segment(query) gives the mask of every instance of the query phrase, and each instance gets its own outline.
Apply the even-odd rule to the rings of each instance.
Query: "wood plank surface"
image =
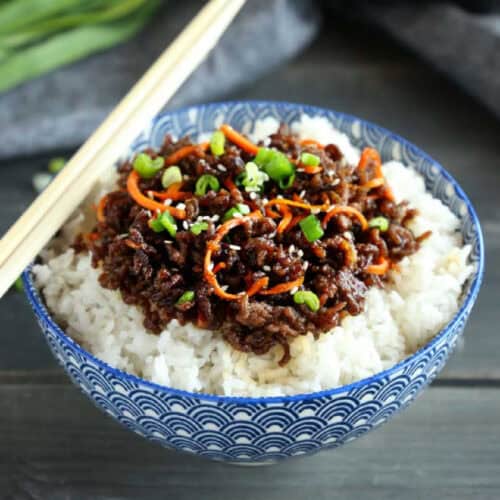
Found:
[[[431,388],[404,413],[385,426],[342,448],[268,467],[232,467],[172,452],[151,444],[121,427],[98,410],[73,387],[58,384],[18,385],[0,384],[0,491],[6,492],[5,498],[22,499],[142,499],[173,498],[177,500],[199,498],[207,500],[220,498],[281,500],[313,498],[318,500],[336,498],[357,499],[498,499],[500,495],[500,390],[493,388]]]

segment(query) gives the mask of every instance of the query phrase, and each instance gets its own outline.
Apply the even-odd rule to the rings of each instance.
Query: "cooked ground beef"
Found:
[[[226,140],[224,155],[216,156],[209,151],[194,150],[176,162],[183,174],[182,192],[194,193],[197,179],[205,173],[218,178],[220,188],[200,195],[190,194],[182,203],[175,201],[171,205],[185,211],[185,219],[176,221],[177,231],[173,238],[167,231],[155,232],[149,225],[154,213],[137,203],[127,190],[127,180],[134,167],[128,162],[120,166],[118,188],[107,195],[100,205],[99,220],[92,233],[78,236],[74,246],[77,251],[90,251],[93,265],[101,270],[100,282],[103,287],[119,290],[125,303],[138,305],[144,312],[146,328],[158,334],[173,319],[218,331],[237,350],[262,354],[278,343],[284,348],[281,365],[289,361],[289,339],[311,332],[316,336],[331,329],[347,314],[356,315],[363,311],[365,294],[370,286],[384,286],[388,273],[375,271],[381,262],[394,267],[400,259],[417,251],[420,242],[406,225],[416,214],[405,202],[395,204],[387,185],[372,183],[377,177],[377,162],[371,159],[363,165],[349,165],[335,145],[304,144],[283,125],[268,141],[268,147],[284,152],[297,167],[291,186],[282,188],[272,180],[266,181],[260,193],[246,191],[238,182],[247,164],[255,156]],[[290,206],[292,221],[283,232],[277,229],[283,215],[275,205],[269,210],[268,201],[280,197],[313,205],[348,206],[360,211],[368,221],[383,216],[388,222],[388,228],[362,227],[356,218],[344,213],[331,217],[326,226],[322,237],[312,242],[307,239],[297,217],[316,213],[319,220],[326,214],[305,208]],[[227,300],[219,295],[207,278],[204,260],[209,246],[229,209],[243,203],[261,217],[244,217],[242,223],[231,230],[214,250],[211,265],[215,265],[217,281],[227,293],[240,294],[237,300]],[[294,300],[295,289],[273,294],[245,294],[257,280],[267,277],[269,281],[261,291],[303,278],[299,289],[313,292],[319,300],[319,309],[315,310]],[[152,159],[160,156],[166,158],[192,143],[186,137],[177,142],[167,135],[160,151],[146,150]],[[163,169],[149,179],[139,179],[139,190],[147,196],[166,191],[161,182]],[[319,156],[321,169],[316,173],[305,170],[298,160],[304,151]],[[195,235],[190,228],[198,222],[206,222],[206,229]],[[186,291],[195,293],[186,299]]]

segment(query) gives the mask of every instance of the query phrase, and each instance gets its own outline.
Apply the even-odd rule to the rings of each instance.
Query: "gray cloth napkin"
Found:
[[[409,47],[480,100],[500,118],[500,2],[496,1],[487,2],[481,13],[473,12],[451,2],[439,2],[428,4],[421,2],[364,2],[357,5],[370,23],[381,26],[396,39]],[[461,2],[476,9],[480,6],[479,2]]]
[[[153,21],[134,39],[114,49],[94,56],[18,87],[0,97],[0,129],[2,133],[0,144],[0,158],[4,158],[78,146],[96,127],[182,28],[205,3],[199,0],[189,1],[167,1]],[[250,83],[275,66],[296,54],[313,38],[319,27],[319,13],[315,4],[307,0],[250,0],[233,22],[214,50],[168,104],[169,108],[197,102],[208,102],[241,85]]]

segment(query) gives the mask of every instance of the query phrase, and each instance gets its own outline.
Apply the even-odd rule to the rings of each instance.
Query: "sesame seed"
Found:
[[[208,266],[208,268],[211,272],[212,271],[214,266],[213,262],[210,262]]]
[[[189,225],[187,221],[184,220],[182,224],[183,228],[186,230],[190,229],[189,228]]]
[[[293,245],[290,245],[289,249],[289,253],[293,253],[295,250],[295,245],[291,244]]]
[[[233,217],[236,218],[241,218],[243,215],[241,213],[237,212],[233,214]]]
[[[306,194],[306,190],[302,190],[300,194],[298,195],[302,198],[304,198]]]
[[[262,200],[264,204],[265,204],[269,203],[269,199],[267,198],[263,198]]]
[[[263,145],[265,146],[269,146],[271,142],[271,138],[270,137],[266,137],[263,141]]]
[[[267,272],[271,271],[271,267],[268,265],[264,265],[262,269]]]
[[[185,180],[189,180],[189,175],[184,175],[183,178]]]
[[[307,261],[306,260],[303,264],[303,269],[306,270],[307,270],[309,266],[309,262]]]
[[[170,240],[164,240],[164,243],[167,244],[171,244],[174,243]]]
[[[176,208],[180,210],[182,210],[186,208],[186,205],[184,203],[181,203],[177,204]]]
[[[170,206],[172,202],[172,199],[171,199],[167,198],[169,199],[164,200],[163,204],[167,206]]]
[[[343,234],[344,238],[348,239],[349,240],[350,240],[352,235],[349,231],[345,231]]]
[[[223,291],[226,291],[228,289],[228,285],[224,285],[220,287]]]
[[[296,171],[299,172],[304,172],[304,169],[302,168],[297,168]]]
[[[293,295],[296,293],[297,293],[298,289],[297,285],[296,287],[294,287],[290,290],[290,294]]]
[[[241,246],[232,244],[231,245],[230,243],[229,248],[237,251],[241,250]]]
[[[300,257],[302,257],[304,254],[303,250],[301,249],[300,248],[297,252],[297,255]]]
[[[154,196],[152,191],[150,190],[148,191],[147,192],[147,196],[151,199],[153,199]]]
[[[257,193],[253,191],[251,192],[250,192],[249,196],[251,200],[255,200],[257,197]]]
[[[336,207],[336,205],[331,205],[327,210],[327,212],[329,212],[335,209]]]
[[[279,199],[283,199],[283,196],[280,194],[278,194],[277,197]]]
[[[320,209],[316,208],[312,209],[311,208],[311,213],[314,214],[318,214],[320,213]]]
[[[217,222],[220,218],[221,217],[217,214],[213,215],[211,219],[213,222]]]
[[[219,171],[223,172],[226,172],[227,170],[227,168],[223,165],[219,163],[219,165],[218,163],[216,167]]]
[[[333,187],[339,184],[340,183],[340,179],[336,179],[329,185],[332,187]]]

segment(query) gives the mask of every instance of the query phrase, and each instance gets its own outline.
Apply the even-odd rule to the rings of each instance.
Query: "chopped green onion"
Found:
[[[286,182],[295,172],[294,165],[289,160],[285,154],[279,151],[267,148],[260,148],[253,162],[263,169],[269,176],[272,179],[276,182]]]
[[[206,194],[207,190],[211,190],[218,191],[220,187],[220,184],[218,180],[215,176],[209,174],[205,174],[198,178],[195,187],[195,194],[198,196],[202,196]]]
[[[174,237],[176,236],[177,228],[176,222],[172,215],[167,212],[163,212],[156,218],[149,221],[149,225],[152,230],[156,232],[161,232],[166,229],[170,236]]]
[[[181,305],[185,303],[193,301],[195,297],[195,295],[194,291],[187,291],[183,293],[178,300],[177,299],[176,305]]]
[[[195,235],[199,235],[202,232],[208,229],[208,227],[209,227],[207,222],[196,222],[190,227],[190,231]]]
[[[41,193],[50,183],[52,181],[53,177],[50,173],[46,172],[38,172],[33,175],[32,182],[33,187],[37,193]]]
[[[157,218],[149,220],[148,224],[149,226],[154,232],[159,233],[164,231],[165,229],[159,218]]]
[[[159,170],[164,166],[164,157],[158,157],[153,159],[148,155],[144,153],[140,153],[135,159],[133,163],[133,167],[139,174],[143,178],[148,179],[154,177]]]
[[[278,183],[281,189],[286,189],[290,188],[293,184],[295,180],[295,174],[293,174],[287,179],[282,179],[278,181]]]
[[[238,180],[247,192],[258,191],[262,189],[264,183],[269,180],[269,176],[264,172],[260,170],[257,164],[253,162],[248,162],[245,166],[244,172],[240,175]]]
[[[305,152],[301,154],[300,161],[303,164],[307,166],[317,166],[320,164],[320,160],[319,156],[306,152]]]
[[[66,159],[61,157],[57,157],[50,160],[48,166],[48,171],[53,174],[55,174],[62,170],[66,163]]]
[[[316,312],[320,309],[320,302],[318,296],[314,292],[308,291],[297,291],[293,297],[295,304],[305,304],[311,311]]]
[[[182,174],[180,168],[177,166],[171,166],[166,169],[162,175],[161,182],[163,187],[166,188],[173,184],[182,182]]]
[[[377,228],[381,231],[383,232],[388,230],[389,226],[389,220],[383,216],[379,216],[371,219],[368,224],[370,228]]]
[[[259,148],[258,152],[254,159],[254,161],[259,167],[263,167],[265,163],[267,163],[272,155],[274,151],[274,150],[267,148]]]
[[[224,152],[225,139],[225,135],[220,131],[215,131],[212,135],[210,141],[210,145],[211,151],[213,155],[218,156],[222,155]]]
[[[14,289],[19,292],[23,292],[24,288],[24,287],[21,275],[16,280],[13,285]]]
[[[321,226],[319,219],[315,215],[311,214],[305,218],[300,221],[299,225],[306,238],[309,242],[313,242],[317,240],[323,236],[324,232]]]
[[[226,212],[223,217],[223,222],[225,222],[235,216],[235,214],[239,214],[244,215],[250,213],[250,209],[247,205],[243,204],[238,204],[234,207],[233,207],[227,211]]]

